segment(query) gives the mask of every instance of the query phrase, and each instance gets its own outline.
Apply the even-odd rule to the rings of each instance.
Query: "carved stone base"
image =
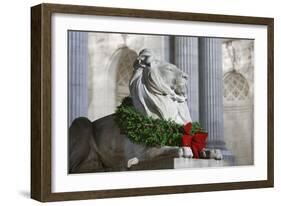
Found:
[[[151,161],[132,166],[129,170],[133,171],[136,170],[150,170],[169,169],[174,169],[191,168],[195,168],[214,167],[233,166],[233,165],[230,161],[226,160],[203,159],[176,158],[172,158],[174,159],[164,159],[155,161]]]
[[[185,168],[196,168],[211,167],[215,167],[230,166],[230,164],[228,161],[224,160],[206,159],[195,159],[179,158],[175,158],[174,161],[174,169]]]

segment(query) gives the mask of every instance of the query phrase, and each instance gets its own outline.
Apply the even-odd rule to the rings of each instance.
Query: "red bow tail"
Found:
[[[198,159],[199,157],[200,152],[206,147],[206,142],[208,135],[208,133],[200,132],[193,135],[190,134],[192,127],[192,123],[187,123],[184,127],[185,134],[182,137],[182,146],[190,147],[192,150],[194,157]]]
[[[195,133],[195,134],[192,139],[192,141],[191,148],[193,152],[194,158],[197,158],[198,160],[200,152],[206,147],[206,140],[208,136],[208,133]]]
[[[182,146],[189,147],[193,146],[192,145],[192,136],[190,135],[183,135],[182,140]]]
[[[184,125],[184,130],[186,134],[189,134],[191,131],[192,127],[192,123],[190,122]]]

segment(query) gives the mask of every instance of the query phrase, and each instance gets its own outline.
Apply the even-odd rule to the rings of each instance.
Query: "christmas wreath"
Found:
[[[125,97],[120,106],[117,107],[115,119],[122,133],[126,134],[128,138],[134,142],[148,146],[188,146],[192,148],[195,158],[199,158],[198,154],[205,147],[205,143],[207,136],[207,134],[202,128],[198,122],[189,123],[185,125],[180,125],[175,122],[170,120],[154,119],[152,117],[148,117],[136,111],[133,105],[131,97]]]

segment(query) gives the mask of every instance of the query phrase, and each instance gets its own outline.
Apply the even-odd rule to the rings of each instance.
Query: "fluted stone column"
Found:
[[[88,36],[87,32],[80,32],[70,31],[68,34],[68,66],[69,64],[68,71],[68,124],[70,125],[75,118],[83,116],[87,117],[88,104],[87,83],[88,58]]]
[[[223,104],[223,84],[222,61],[222,40],[218,38],[199,38],[199,91],[200,107],[199,109],[200,113],[199,117],[203,128],[207,130],[209,134],[207,146],[210,148],[216,148],[225,149],[224,135]]]
[[[162,55],[164,60],[168,62],[171,62],[171,52],[170,47],[171,49],[171,43],[170,39],[173,37],[169,36],[163,36],[162,39],[163,48],[162,50],[163,54]]]
[[[181,69],[188,74],[188,81],[187,85],[188,95],[188,105],[190,112],[192,120],[193,121],[198,121],[199,119],[199,102],[198,73],[198,38],[196,37],[175,37],[175,41],[174,48],[175,52],[174,59],[176,65]]]

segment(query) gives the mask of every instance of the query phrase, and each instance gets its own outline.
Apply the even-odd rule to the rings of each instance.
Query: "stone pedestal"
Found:
[[[175,37],[175,43],[174,48],[175,52],[174,57],[175,64],[182,70],[186,73],[188,74],[188,81],[187,85],[188,95],[188,99],[187,101],[191,116],[193,122],[194,121],[199,121],[199,109],[198,78],[198,38],[196,37]]]
[[[174,161],[174,167],[175,169],[184,168],[196,168],[213,167],[217,167],[230,166],[229,162],[224,160],[206,159],[197,159],[179,158],[175,158]]]
[[[136,165],[133,165],[130,169],[131,171],[138,170],[150,170],[169,169],[174,169],[193,168],[197,168],[216,167],[231,166],[230,162],[225,160],[204,159],[182,158],[168,158],[170,159],[166,159],[154,161],[150,161]]]

